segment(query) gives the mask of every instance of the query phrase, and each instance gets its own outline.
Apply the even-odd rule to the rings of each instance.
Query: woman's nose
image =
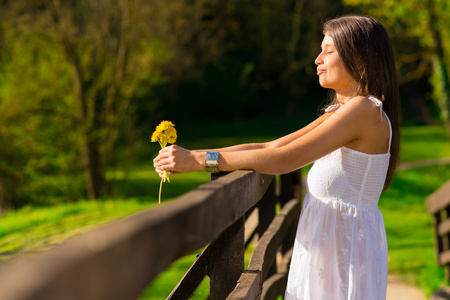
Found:
[[[323,62],[322,57],[321,59],[321,54],[319,54],[316,58],[315,60],[315,64],[318,65],[322,64]]]

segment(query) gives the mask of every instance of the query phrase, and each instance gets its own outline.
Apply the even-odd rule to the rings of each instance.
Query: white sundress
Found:
[[[386,300],[388,250],[385,229],[382,215],[378,207],[378,201],[384,185],[390,158],[390,139],[388,154],[368,154],[344,147],[338,149],[316,161],[307,176],[307,190],[297,231],[285,295],[285,300]],[[369,97],[379,108],[382,117],[382,102],[374,97]],[[385,114],[389,124],[391,140],[393,130],[389,120]]]

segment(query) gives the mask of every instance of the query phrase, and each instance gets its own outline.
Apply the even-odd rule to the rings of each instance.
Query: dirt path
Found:
[[[433,159],[410,162],[408,162],[400,163],[398,169],[399,170],[403,170],[420,167],[430,166],[437,165],[450,164],[450,157],[446,157],[446,158]]]
[[[388,275],[387,292],[387,296],[386,300],[427,300],[425,293],[417,287],[404,283],[400,278],[394,275]]]

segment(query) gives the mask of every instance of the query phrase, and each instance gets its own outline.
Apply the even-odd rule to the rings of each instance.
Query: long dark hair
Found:
[[[330,35],[341,58],[348,72],[357,81],[357,88],[355,92],[355,96],[373,96],[379,99],[383,102],[383,109],[390,119],[393,133],[392,138],[390,162],[383,191],[387,189],[392,181],[399,160],[400,142],[400,103],[394,55],[389,35],[381,23],[373,17],[356,15],[346,15],[335,19],[329,20],[323,25],[323,32]],[[333,102],[337,104],[337,99],[333,98]]]

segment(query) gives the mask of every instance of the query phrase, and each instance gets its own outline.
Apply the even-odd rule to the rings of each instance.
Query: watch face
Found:
[[[207,152],[206,155],[206,160],[213,160],[217,161],[219,157],[219,152]]]
[[[206,172],[211,173],[217,173],[218,171],[218,164],[219,152],[207,152],[205,158],[205,168]]]

